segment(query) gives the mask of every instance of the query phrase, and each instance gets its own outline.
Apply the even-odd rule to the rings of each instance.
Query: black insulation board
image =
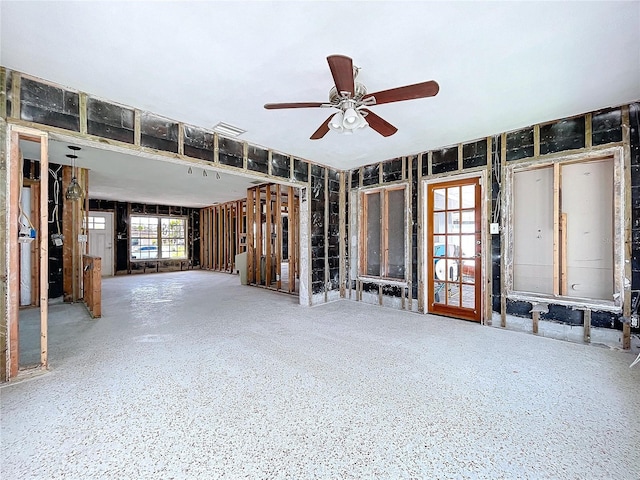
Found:
[[[303,160],[295,158],[294,161],[294,180],[302,182],[307,182],[309,178],[309,163]]]
[[[152,148],[158,150],[178,153],[178,132],[179,128],[177,123],[147,112],[143,112],[140,118],[141,140],[141,146]]]
[[[388,160],[383,163],[383,182],[385,183],[397,181],[402,179],[402,158],[395,158],[397,159]]]
[[[436,174],[448,172],[452,172],[458,170],[458,146],[447,148],[432,152],[432,173]]]
[[[376,163],[371,165],[365,166],[363,169],[363,178],[362,180],[363,186],[370,186],[379,184],[380,182],[379,178],[380,164]]]
[[[184,149],[184,154],[190,157],[212,162],[214,161],[214,133],[200,128],[184,125],[184,139],[183,143]]]
[[[90,134],[131,144],[134,144],[134,110],[89,97],[87,100],[87,132]]]
[[[485,138],[481,140],[463,145],[463,168],[465,169],[483,166],[487,166],[487,142]]]
[[[242,143],[228,138],[220,137],[218,141],[218,147],[219,163],[224,165],[231,166],[238,168],[243,168],[243,145]]]
[[[534,132],[533,127],[527,128],[512,132],[506,133],[506,161],[510,161],[533,157],[534,153]]]
[[[247,170],[256,171],[264,174],[268,174],[269,162],[269,157],[268,150],[253,146],[248,146]]]
[[[79,107],[79,95],[75,92],[68,91],[61,88],[39,82],[26,78],[22,78],[20,118],[23,120],[61,128],[67,130],[79,132],[80,128]]]
[[[585,116],[561,120],[548,124],[540,126],[540,154],[543,155],[568,150],[584,148],[585,144]]]
[[[277,176],[283,178],[290,178],[290,158],[289,156],[273,152],[271,160],[271,171],[272,175]]]
[[[620,108],[601,110],[592,114],[592,144],[595,146],[609,143],[622,141],[622,112]]]

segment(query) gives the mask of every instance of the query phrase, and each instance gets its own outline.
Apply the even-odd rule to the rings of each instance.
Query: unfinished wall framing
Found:
[[[277,184],[264,184],[248,189],[246,204],[246,224],[247,280],[248,284],[291,293],[298,293],[300,265],[299,221],[300,209],[298,194],[294,187]]]
[[[201,268],[211,270],[233,273],[237,268],[235,264],[235,256],[246,251],[246,228],[247,224],[246,213],[246,200],[238,200],[200,209],[200,216],[201,220],[200,233],[201,242],[200,247]]]
[[[621,177],[614,187],[624,189],[623,198],[618,203],[621,217],[627,224],[620,229],[614,241],[631,247],[616,262],[617,284],[625,283],[620,296],[621,310],[613,311],[577,302],[573,305],[554,304],[535,313],[532,303],[510,298],[505,292],[509,290],[508,269],[504,259],[509,251],[509,240],[504,238],[504,233],[482,236],[486,260],[483,264],[483,284],[487,285],[484,301],[484,323],[492,324],[492,311],[499,315],[499,324],[507,327],[507,318],[517,317],[534,319],[533,312],[538,322],[549,321],[581,326],[588,332],[592,327],[611,328],[623,331],[622,346],[628,348],[630,335],[629,317],[633,298],[640,298],[640,245],[640,187],[640,104],[633,103],[627,106],[614,107],[565,119],[556,120],[433,151],[423,152],[416,157],[417,171],[411,159],[411,179],[403,176],[402,180],[408,185],[414,184],[415,179],[454,177],[468,172],[485,171],[487,180],[485,190],[485,216],[489,224],[497,224],[505,233],[505,208],[510,207],[510,194],[507,190],[505,176],[511,165],[528,163],[533,165],[572,155],[587,157],[600,155],[604,150],[619,147],[621,151]],[[349,173],[350,228],[359,228],[352,209],[363,209],[354,191],[387,184],[391,179],[397,179],[389,173],[397,169],[397,158],[361,167]],[[387,289],[358,277],[353,264],[360,252],[352,246],[347,251],[352,279],[350,287],[355,289],[354,299],[361,300],[366,293],[379,304],[389,303],[387,297],[399,294],[392,289]],[[412,262],[416,262],[417,279],[412,275],[411,280],[419,284],[424,279],[421,238],[417,233],[424,221],[422,213],[422,199],[417,196],[417,206],[412,195],[411,207],[420,211],[411,231],[407,232]],[[420,294],[423,289],[418,287],[418,311],[424,311],[424,300]]]

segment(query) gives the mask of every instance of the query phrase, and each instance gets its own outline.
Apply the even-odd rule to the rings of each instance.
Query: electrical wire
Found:
[[[61,235],[60,227],[59,214],[59,206],[60,186],[59,173],[62,168],[62,165],[59,165],[55,171],[49,167],[49,174],[53,176],[54,179],[53,190],[54,207],[51,213],[51,218],[48,223],[55,223],[58,235]]]
[[[20,182],[19,194],[18,200],[19,214],[18,220],[19,224],[23,227],[28,227],[33,230],[35,229],[29,217],[24,212],[22,208],[22,192],[24,180],[24,159],[21,151],[20,154],[19,177]],[[22,221],[23,218],[27,220],[28,224],[29,225],[25,225]]]

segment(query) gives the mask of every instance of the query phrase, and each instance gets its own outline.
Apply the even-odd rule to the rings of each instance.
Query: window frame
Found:
[[[180,215],[161,215],[133,214],[129,217],[130,223],[130,232],[128,245],[129,249],[129,261],[134,262],[163,261],[173,261],[188,260],[189,254],[187,242],[188,236],[188,216]],[[133,242],[134,238],[142,238],[133,236],[134,218],[157,219],[157,231],[155,239],[157,247],[157,256],[154,258],[137,258],[133,257]],[[162,220],[178,220],[182,221],[183,227],[182,229],[183,233],[183,237],[168,237],[173,238],[183,239],[184,243],[184,256],[176,257],[163,256],[163,250],[162,245],[165,238],[162,233]]]
[[[382,187],[363,189],[359,192],[359,196],[361,207],[360,218],[359,241],[360,249],[358,267],[358,277],[369,281],[403,285],[407,285],[407,276],[409,268],[407,262],[407,240],[408,204],[407,193],[408,189],[406,184],[396,184]],[[403,268],[404,272],[402,278],[388,276],[389,267],[388,248],[389,235],[387,235],[388,227],[389,202],[388,199],[391,191],[402,191],[404,204],[403,213]],[[374,194],[380,195],[380,210],[381,214],[380,223],[380,275],[371,275],[366,273],[368,253],[367,248],[367,233],[368,229],[367,216],[367,196]]]
[[[624,179],[624,151],[622,147],[612,147],[570,155],[554,155],[549,158],[514,162],[506,165],[502,200],[503,204],[503,235],[501,240],[503,245],[503,272],[505,295],[508,299],[533,303],[541,303],[590,308],[621,313],[625,295],[625,230],[626,218],[630,218],[629,206]],[[547,167],[558,168],[554,165],[564,165],[601,160],[612,159],[613,165],[613,278],[612,300],[568,296],[557,294],[554,286],[554,294],[547,294],[521,291],[514,289],[514,201],[514,176],[518,172]],[[555,243],[559,232],[554,228]],[[560,194],[554,188],[554,196]],[[558,265],[554,262],[554,269],[559,269]]]

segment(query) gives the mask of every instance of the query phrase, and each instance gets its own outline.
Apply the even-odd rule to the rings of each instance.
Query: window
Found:
[[[363,194],[363,212],[364,218],[361,241],[363,247],[360,264],[360,274],[369,276],[399,280],[405,280],[405,233],[406,227],[405,212],[405,187],[395,187],[365,192]]]
[[[615,191],[616,166],[612,157],[581,161],[566,161],[544,166],[534,166],[513,171],[512,182],[513,189],[512,222],[512,286],[514,291],[543,296],[563,297],[567,300],[589,300],[613,302],[619,289],[615,276],[615,258],[621,254],[620,246],[616,246],[615,232],[620,230],[623,221],[615,215],[616,195],[622,195]]]
[[[99,217],[92,216],[88,216],[87,225],[89,230],[105,230],[106,228],[106,219],[107,218],[98,216]]]
[[[161,259],[187,259],[186,244],[186,219],[182,217],[133,216],[131,216],[131,243],[130,247],[131,259],[136,260]]]

